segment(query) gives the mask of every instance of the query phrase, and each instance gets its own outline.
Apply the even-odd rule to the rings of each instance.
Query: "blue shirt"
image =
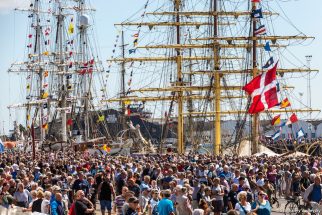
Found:
[[[259,207],[256,212],[258,215],[270,215],[271,213],[271,207],[269,201],[268,202],[267,200],[265,205],[259,204]]]
[[[173,203],[172,201],[166,198],[163,198],[159,203],[157,207],[158,207],[158,209],[159,215],[168,215],[172,212],[174,212],[174,208]]]
[[[62,203],[58,201],[54,200],[54,201],[50,203],[51,211],[51,215],[63,215],[65,214],[63,208]]]
[[[313,185],[313,189],[311,193],[311,197],[310,201],[319,202],[320,202],[320,201],[322,197],[321,190],[321,186],[319,185]]]

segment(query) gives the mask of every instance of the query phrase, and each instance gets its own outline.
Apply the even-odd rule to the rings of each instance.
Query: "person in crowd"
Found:
[[[267,194],[262,191],[261,190],[258,194],[258,201],[254,202],[257,203],[254,205],[255,207],[252,211],[256,213],[256,214],[265,215],[270,215],[271,213],[271,206],[268,200],[266,200]]]
[[[242,192],[238,193],[237,197],[238,201],[235,206],[235,210],[239,212],[240,215],[248,215],[249,212],[251,212],[251,205],[248,201],[247,203],[247,192],[245,191],[240,191]]]
[[[18,183],[17,186],[16,192],[14,193],[14,197],[16,205],[20,207],[27,208],[29,203],[30,200],[31,202],[31,197],[30,192],[26,189],[24,187],[23,183]]]
[[[171,195],[171,190],[167,189],[162,192],[162,201],[161,199],[158,205],[158,209],[159,215],[173,215],[175,214],[173,202],[169,199]]]
[[[115,193],[113,185],[110,180],[110,178],[106,175],[105,175],[103,180],[98,187],[98,191],[97,192],[99,197],[98,198],[100,202],[101,210],[102,215],[105,215],[105,211],[109,212],[108,213],[108,215],[111,215],[112,205],[112,200],[115,199]]]
[[[83,215],[94,214],[94,207],[91,202],[90,200],[85,197],[85,194],[83,190],[78,190],[76,193],[75,210],[76,215]]]

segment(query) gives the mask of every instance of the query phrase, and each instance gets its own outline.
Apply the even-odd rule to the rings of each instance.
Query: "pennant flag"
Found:
[[[254,34],[257,36],[258,35],[262,35],[266,34],[266,30],[265,25],[262,25],[260,26],[254,30]]]
[[[28,114],[26,118],[28,119],[26,120],[30,120],[30,115]]]
[[[109,148],[105,143],[102,147],[102,151],[103,150],[109,153],[111,150],[110,146]]]
[[[30,90],[30,84],[27,84],[26,89],[29,90]]]
[[[281,122],[281,117],[280,119],[281,115],[278,115],[274,117],[271,122],[271,125],[275,126],[280,124]]]
[[[253,18],[263,18],[263,16],[262,9],[260,8],[258,9],[256,9],[252,11],[251,16]]]
[[[43,86],[43,88],[47,88],[48,87],[48,83],[44,83]]]
[[[264,50],[267,51],[271,51],[270,43],[268,42],[267,41],[264,47]]]
[[[46,123],[42,125],[42,128],[46,130],[48,129],[48,124]]]
[[[135,53],[136,51],[136,49],[129,49],[129,54]]]
[[[72,119],[68,119],[67,121],[67,125],[70,126],[74,125],[73,124],[73,120]]]
[[[134,45],[134,47],[136,47],[138,43],[138,38],[134,39],[133,43]]]
[[[137,33],[133,35],[133,37],[138,38],[139,37],[139,33]]]
[[[71,79],[72,78],[72,74],[68,74],[66,77],[66,79]]]
[[[93,65],[95,63],[94,59],[91,59],[89,62],[90,65]]]
[[[47,109],[48,108],[48,104],[46,103],[43,104],[43,109]]]
[[[32,38],[32,34],[30,34],[29,33],[28,38]]]
[[[104,122],[105,118],[104,114],[103,116],[102,114],[100,117],[99,115],[97,122]]]
[[[268,61],[266,63],[262,68],[265,69],[269,68],[273,63],[274,65],[274,61],[273,57],[270,57]]]
[[[83,69],[80,71],[79,72],[80,75],[84,75],[87,71],[87,69]]]
[[[296,135],[298,139],[305,136],[305,134],[302,128],[297,132],[297,134]]]
[[[128,106],[129,104],[130,106],[131,102],[130,100],[125,100],[127,101],[123,101],[124,105]]]
[[[73,64],[71,61],[69,64],[69,68],[72,68]]]
[[[71,22],[69,25],[68,29],[68,33],[71,34],[75,33],[74,32],[74,24]]]
[[[48,56],[49,54],[48,50],[47,52],[46,50],[43,54],[43,55]]]
[[[67,90],[72,90],[72,85],[67,85]]]
[[[1,139],[0,140],[0,153],[3,153],[4,152],[4,148],[5,148],[3,143]]]
[[[298,121],[298,119],[295,113],[293,113],[290,117],[286,123],[286,125],[289,125],[294,123]]]
[[[281,130],[278,131],[271,136],[272,139],[275,140],[279,138],[281,132],[279,131]]]
[[[42,99],[44,99],[48,98],[48,92],[44,92],[42,95]]]
[[[276,76],[277,62],[274,67],[252,79],[249,83],[244,86],[243,89],[244,90],[250,95],[252,100],[248,113],[253,114],[258,113],[266,109],[272,108],[278,104],[277,90],[276,85],[277,81],[276,80]]]
[[[288,99],[289,98],[286,98],[281,102],[280,107],[281,109],[284,108],[291,106],[291,104]]]
[[[48,71],[45,71],[44,73],[44,77],[48,77]]]

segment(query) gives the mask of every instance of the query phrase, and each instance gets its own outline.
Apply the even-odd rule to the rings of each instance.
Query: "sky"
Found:
[[[17,7],[24,7],[29,5],[29,0],[0,0],[0,25],[1,29],[0,40],[0,72],[1,76],[0,81],[0,134],[4,131],[6,134],[12,127],[12,122],[17,119],[21,120],[22,114],[16,111],[9,112],[7,108],[8,104],[20,103],[21,93],[23,86],[24,79],[16,75],[8,74],[7,70],[12,62],[23,60],[26,35],[27,35],[27,15],[23,13],[12,10]],[[322,0],[265,0],[264,2],[268,4],[278,1],[280,6],[284,12],[283,17],[289,19],[288,24],[296,26],[299,30],[307,35],[314,36],[316,39],[311,43],[295,48],[293,54],[305,63],[305,55],[312,55],[311,68],[322,70],[322,29],[319,24],[322,19],[322,15],[321,11],[322,5]],[[104,61],[111,56],[113,46],[115,38],[117,32],[113,23],[119,23],[126,19],[143,7],[145,0],[120,0],[116,1],[108,0],[92,0],[91,3],[97,9],[96,16],[96,24],[97,38],[100,48],[102,60]],[[313,78],[311,83],[312,87],[312,108],[318,109],[322,109],[322,100],[320,96],[322,89],[322,74],[312,74]],[[297,76],[292,83],[296,88],[294,91],[295,94],[303,93],[302,99],[302,103],[306,105],[307,91],[307,82],[305,77],[300,78]],[[278,35],[286,35],[294,33],[283,26],[284,24],[276,24],[276,29]],[[322,119],[322,114],[312,114],[313,119]],[[300,103],[294,105],[301,107]],[[170,0],[161,0],[165,2]],[[307,118],[307,115],[302,116]]]

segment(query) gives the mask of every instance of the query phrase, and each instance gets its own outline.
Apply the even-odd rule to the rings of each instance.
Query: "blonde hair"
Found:
[[[245,191],[240,191],[242,192],[238,193],[237,197],[238,201],[241,201],[241,198],[244,197],[247,199],[247,192]]]

